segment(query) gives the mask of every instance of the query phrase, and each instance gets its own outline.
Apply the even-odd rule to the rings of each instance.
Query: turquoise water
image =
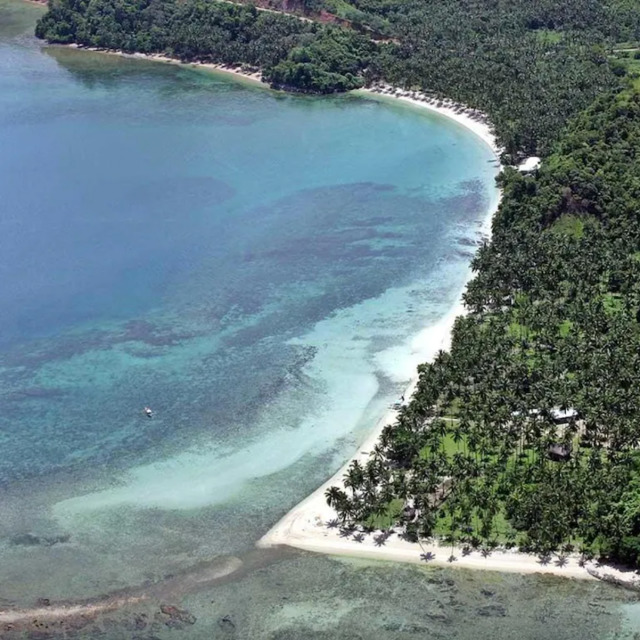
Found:
[[[200,560],[246,551],[281,515],[325,479],[352,451],[383,408],[400,394],[429,344],[413,338],[452,308],[467,276],[468,263],[495,194],[493,153],[477,138],[448,120],[351,96],[319,99],[278,94],[200,71],[85,52],[42,47],[27,34],[7,33],[0,47],[0,253],[3,257],[0,284],[0,386],[2,397],[0,478],[7,497],[0,509],[0,553],[16,597],[27,597],[35,580],[61,597],[102,593],[182,569]],[[141,411],[148,404],[156,413],[151,421]]]
[[[279,94],[200,71],[71,50],[44,48],[29,35],[40,8],[0,0],[0,403],[0,603],[32,604],[37,597],[74,600],[153,583],[163,599],[189,606],[199,620],[183,637],[290,638],[604,638],[613,618],[630,621],[619,634],[631,633],[637,609],[617,592],[598,584],[347,562],[289,552],[284,555],[252,551],[257,538],[348,458],[385,406],[396,399],[430,346],[428,330],[456,303],[487,214],[495,198],[493,157],[483,143],[454,123],[416,111],[351,96],[316,99]],[[139,633],[128,610],[86,632],[86,638],[168,638],[177,633],[158,621]],[[243,569],[218,583],[210,578],[208,561],[223,563],[240,557]],[[158,603],[140,605],[152,620]],[[148,404],[156,411],[151,421],[141,411]]]

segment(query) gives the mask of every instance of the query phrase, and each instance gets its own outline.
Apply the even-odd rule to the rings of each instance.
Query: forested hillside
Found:
[[[608,55],[617,42],[640,38],[640,16],[633,6],[620,0],[573,0],[561,3],[549,0],[445,0],[439,1],[357,0],[350,4],[341,0],[318,0],[297,5],[312,18],[333,15],[349,18],[354,29],[208,0],[51,0],[49,13],[38,24],[37,35],[52,42],[70,43],[148,53],[159,52],[184,59],[249,65],[262,68],[265,79],[277,86],[318,93],[347,90],[378,80],[451,98],[487,112],[510,156],[546,153],[569,118],[588,106],[599,92],[616,87],[625,70]],[[373,31],[389,36],[386,42],[370,38]]]
[[[456,321],[451,353],[441,353],[433,364],[421,366],[418,392],[396,423],[387,428],[366,467],[354,463],[346,477],[347,492],[334,487],[326,495],[347,522],[403,523],[410,538],[440,536],[471,546],[505,544],[544,553],[578,548],[588,555],[602,555],[636,564],[640,556],[640,431],[640,210],[640,97],[636,91],[603,96],[572,124],[536,176],[524,177],[512,169],[503,173],[504,198],[493,225],[493,239],[474,258],[475,277],[464,296],[470,313]]]
[[[288,16],[266,12],[258,12],[255,8],[213,1],[189,0],[182,2],[168,0],[52,0],[48,13],[38,23],[35,35],[57,43],[78,43],[88,46],[132,52],[163,53],[184,60],[241,64],[262,68],[266,79],[277,85],[286,85],[304,91],[321,93],[349,90],[363,85],[362,72],[368,61],[370,53],[375,47],[368,38],[346,29],[330,27]]]

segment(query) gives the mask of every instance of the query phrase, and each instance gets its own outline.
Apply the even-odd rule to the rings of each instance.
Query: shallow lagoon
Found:
[[[441,118],[353,97],[314,99],[277,94],[200,71],[41,46],[27,34],[40,8],[0,0],[0,291],[1,487],[0,518],[1,598],[26,605],[42,595],[54,599],[94,596],[187,572],[214,558],[242,557],[243,569],[219,583],[199,590],[187,579],[176,594],[199,618],[186,637],[381,637],[482,637],[473,620],[484,601],[478,585],[489,580],[501,585],[501,605],[487,616],[496,637],[604,637],[601,611],[617,610],[618,593],[600,585],[353,563],[291,553],[264,556],[251,550],[257,537],[347,458],[382,408],[398,396],[429,341],[414,338],[453,306],[467,276],[470,259],[494,195],[492,153],[468,132]],[[109,637],[132,637],[127,615],[107,627]],[[548,614],[520,615],[544,591]],[[420,613],[425,594],[437,598],[444,615]],[[449,597],[444,575],[464,597]],[[162,627],[143,631],[161,637],[173,633]],[[140,411],[148,403],[157,415],[150,421]],[[224,614],[232,617],[235,627],[219,623]]]

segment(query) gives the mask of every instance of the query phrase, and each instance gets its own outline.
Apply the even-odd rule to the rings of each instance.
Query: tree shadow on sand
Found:
[[[552,559],[550,554],[546,553],[548,554],[541,554],[538,559],[538,563],[542,565],[542,566],[546,566],[549,565]]]
[[[393,530],[389,529],[390,530],[383,531],[374,537],[374,542],[376,546],[383,546],[390,537],[394,532]]]

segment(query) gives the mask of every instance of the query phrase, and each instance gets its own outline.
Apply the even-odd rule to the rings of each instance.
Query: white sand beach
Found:
[[[447,99],[439,98],[417,91],[399,89],[386,84],[376,84],[369,88],[357,90],[352,93],[366,95],[380,99],[392,99],[437,113],[457,122],[472,132],[486,143],[493,151],[499,157],[503,150],[498,143],[493,127],[486,115],[477,110]]]
[[[376,443],[383,428],[395,420],[397,412],[390,408],[380,419],[370,434],[354,455],[337,473],[288,513],[256,544],[263,548],[284,545],[321,553],[397,562],[425,563],[424,554],[433,554],[427,564],[520,573],[546,573],[575,578],[592,579],[587,566],[580,566],[578,556],[569,556],[563,564],[554,558],[543,564],[537,556],[513,551],[496,550],[485,558],[479,550],[464,556],[462,549],[453,549],[454,561],[450,561],[452,546],[440,546],[435,543],[426,545],[407,542],[394,533],[382,541],[379,531],[366,535],[362,541],[356,541],[353,536],[343,536],[339,527],[329,525],[337,516],[327,504],[324,495],[326,489],[333,485],[342,486],[342,477],[353,460],[365,462],[371,449]],[[427,330],[432,357],[441,349],[446,350],[450,344],[450,334],[455,318],[464,311],[461,303],[436,325]],[[413,393],[417,380],[413,379],[405,392],[406,399]],[[607,569],[607,574],[614,571]]]
[[[397,412],[391,408],[382,417],[351,459],[331,478],[282,518],[257,544],[263,548],[284,545],[321,553],[397,562],[426,563],[434,565],[519,573],[544,573],[573,578],[594,579],[595,562],[581,567],[578,556],[569,556],[561,562],[556,557],[542,563],[538,556],[515,551],[495,550],[485,557],[479,550],[464,554],[461,549],[436,544],[420,544],[407,542],[394,533],[387,537],[380,537],[380,531],[365,535],[357,540],[351,535],[344,535],[334,521],[336,514],[326,503],[324,492],[331,486],[342,486],[342,476],[354,459],[364,463],[385,426],[395,421]],[[436,112],[454,120],[478,136],[499,156],[501,152],[491,125],[483,114],[452,102],[438,99],[416,92],[396,89],[386,84],[356,92],[384,99],[392,99]],[[428,344],[426,361],[434,357],[437,351],[449,349],[452,329],[456,317],[464,313],[464,305],[460,303],[437,324],[425,330],[419,339],[422,344]],[[606,574],[628,580],[629,573],[606,567]],[[492,218],[499,204],[499,200],[490,209],[484,227],[489,233]],[[413,394],[417,381],[414,377],[404,395],[407,399]]]
[[[331,524],[336,517],[335,512],[327,505],[324,494],[331,485],[342,486],[342,477],[353,460],[365,462],[371,449],[376,443],[383,428],[395,420],[397,411],[390,408],[379,420],[375,427],[350,460],[332,477],[288,513],[264,536],[257,543],[258,547],[266,548],[283,545],[326,554],[398,562],[425,563],[425,554],[433,554],[427,564],[434,565],[519,573],[544,573],[573,578],[594,579],[588,570],[596,568],[595,562],[581,567],[577,555],[568,556],[562,563],[556,557],[543,564],[538,556],[514,551],[496,550],[486,557],[478,550],[464,555],[462,549],[439,545],[410,543],[400,538],[396,532],[381,540],[380,532],[364,535],[364,539],[357,541],[352,535],[344,536],[339,527]],[[450,344],[450,333],[456,317],[463,313],[464,309],[461,303],[436,325],[427,330],[432,357],[441,349],[446,350]],[[606,573],[622,580],[629,580],[629,573],[606,567]],[[405,392],[405,397],[410,398],[418,379],[413,379]],[[449,560],[453,554],[456,560]]]

